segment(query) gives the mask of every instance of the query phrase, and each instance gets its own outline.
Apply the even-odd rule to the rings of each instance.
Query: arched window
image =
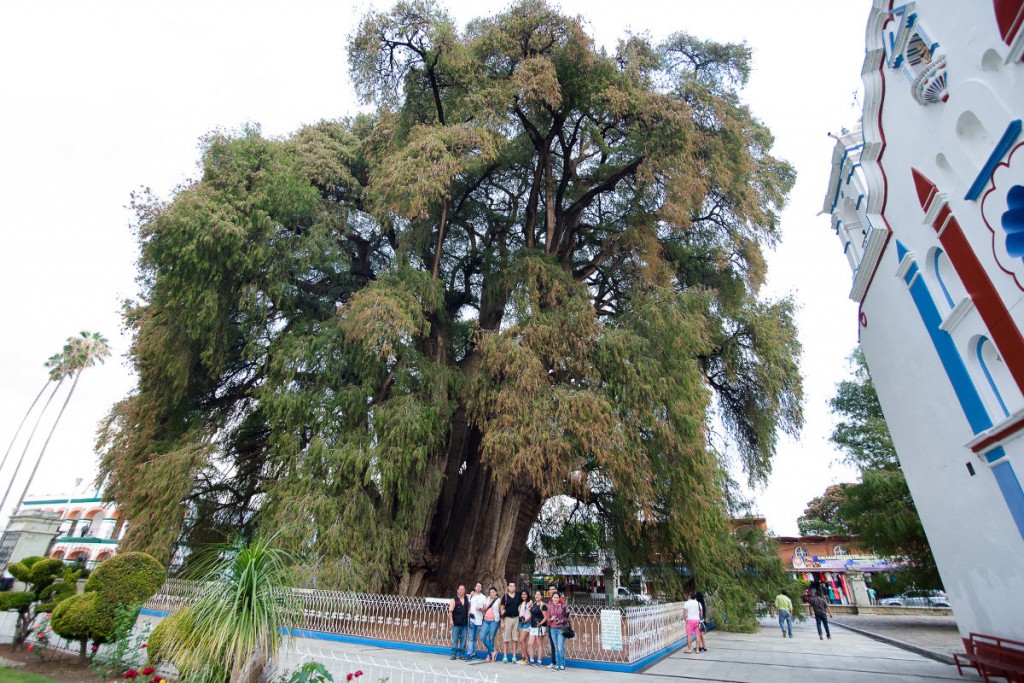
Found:
[[[804,558],[808,556],[808,552],[805,546],[798,546],[794,549],[794,553],[796,557]]]
[[[833,554],[836,556],[844,556],[848,554],[847,548],[841,545],[834,546]]]
[[[1000,387],[1001,381],[1006,372],[1005,365],[993,343],[987,337],[981,336],[977,343],[976,349],[977,357],[980,367],[997,405],[1003,417],[1008,417],[1010,413]]]

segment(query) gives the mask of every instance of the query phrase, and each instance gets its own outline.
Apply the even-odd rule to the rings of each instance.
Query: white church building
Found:
[[[866,32],[863,117],[859,128],[838,137],[824,207],[853,272],[850,297],[858,303],[861,344],[902,464],[963,635],[976,632],[1024,640],[1024,352],[1024,62],[1024,0],[873,0]]]

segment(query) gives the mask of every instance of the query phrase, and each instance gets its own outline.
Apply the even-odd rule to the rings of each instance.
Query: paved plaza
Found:
[[[524,683],[543,679],[562,680],[568,683],[681,683],[687,681],[709,681],[727,683],[754,683],[778,681],[855,683],[937,681],[978,681],[976,676],[959,677],[954,667],[840,627],[833,627],[832,640],[819,641],[812,621],[795,624],[793,639],[781,638],[774,621],[765,619],[759,632],[751,634],[708,633],[708,653],[687,655],[680,650],[636,675],[572,668],[559,672],[505,663],[468,664],[450,661],[445,656],[374,648],[349,644],[325,644],[323,649],[367,658],[381,658],[461,673],[496,675],[498,683]]]

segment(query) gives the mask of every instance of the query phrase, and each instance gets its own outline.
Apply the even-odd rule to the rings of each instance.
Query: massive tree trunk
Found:
[[[400,593],[435,596],[453,594],[460,583],[470,587],[478,580],[487,587],[494,585],[501,589],[507,578],[519,580],[528,535],[544,501],[530,482],[495,481],[491,471],[480,459],[481,432],[467,421],[465,406],[460,406],[454,415],[445,466],[445,480],[430,514],[426,532],[415,537],[411,545],[412,562],[398,589]]]

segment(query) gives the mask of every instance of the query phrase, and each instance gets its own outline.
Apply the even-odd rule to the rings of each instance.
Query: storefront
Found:
[[[852,588],[850,582],[850,574],[865,575],[898,571],[905,567],[905,561],[892,559],[859,552],[852,538],[845,536],[779,537],[779,550],[782,561],[796,579],[809,583],[833,604],[840,605],[854,604]]]

